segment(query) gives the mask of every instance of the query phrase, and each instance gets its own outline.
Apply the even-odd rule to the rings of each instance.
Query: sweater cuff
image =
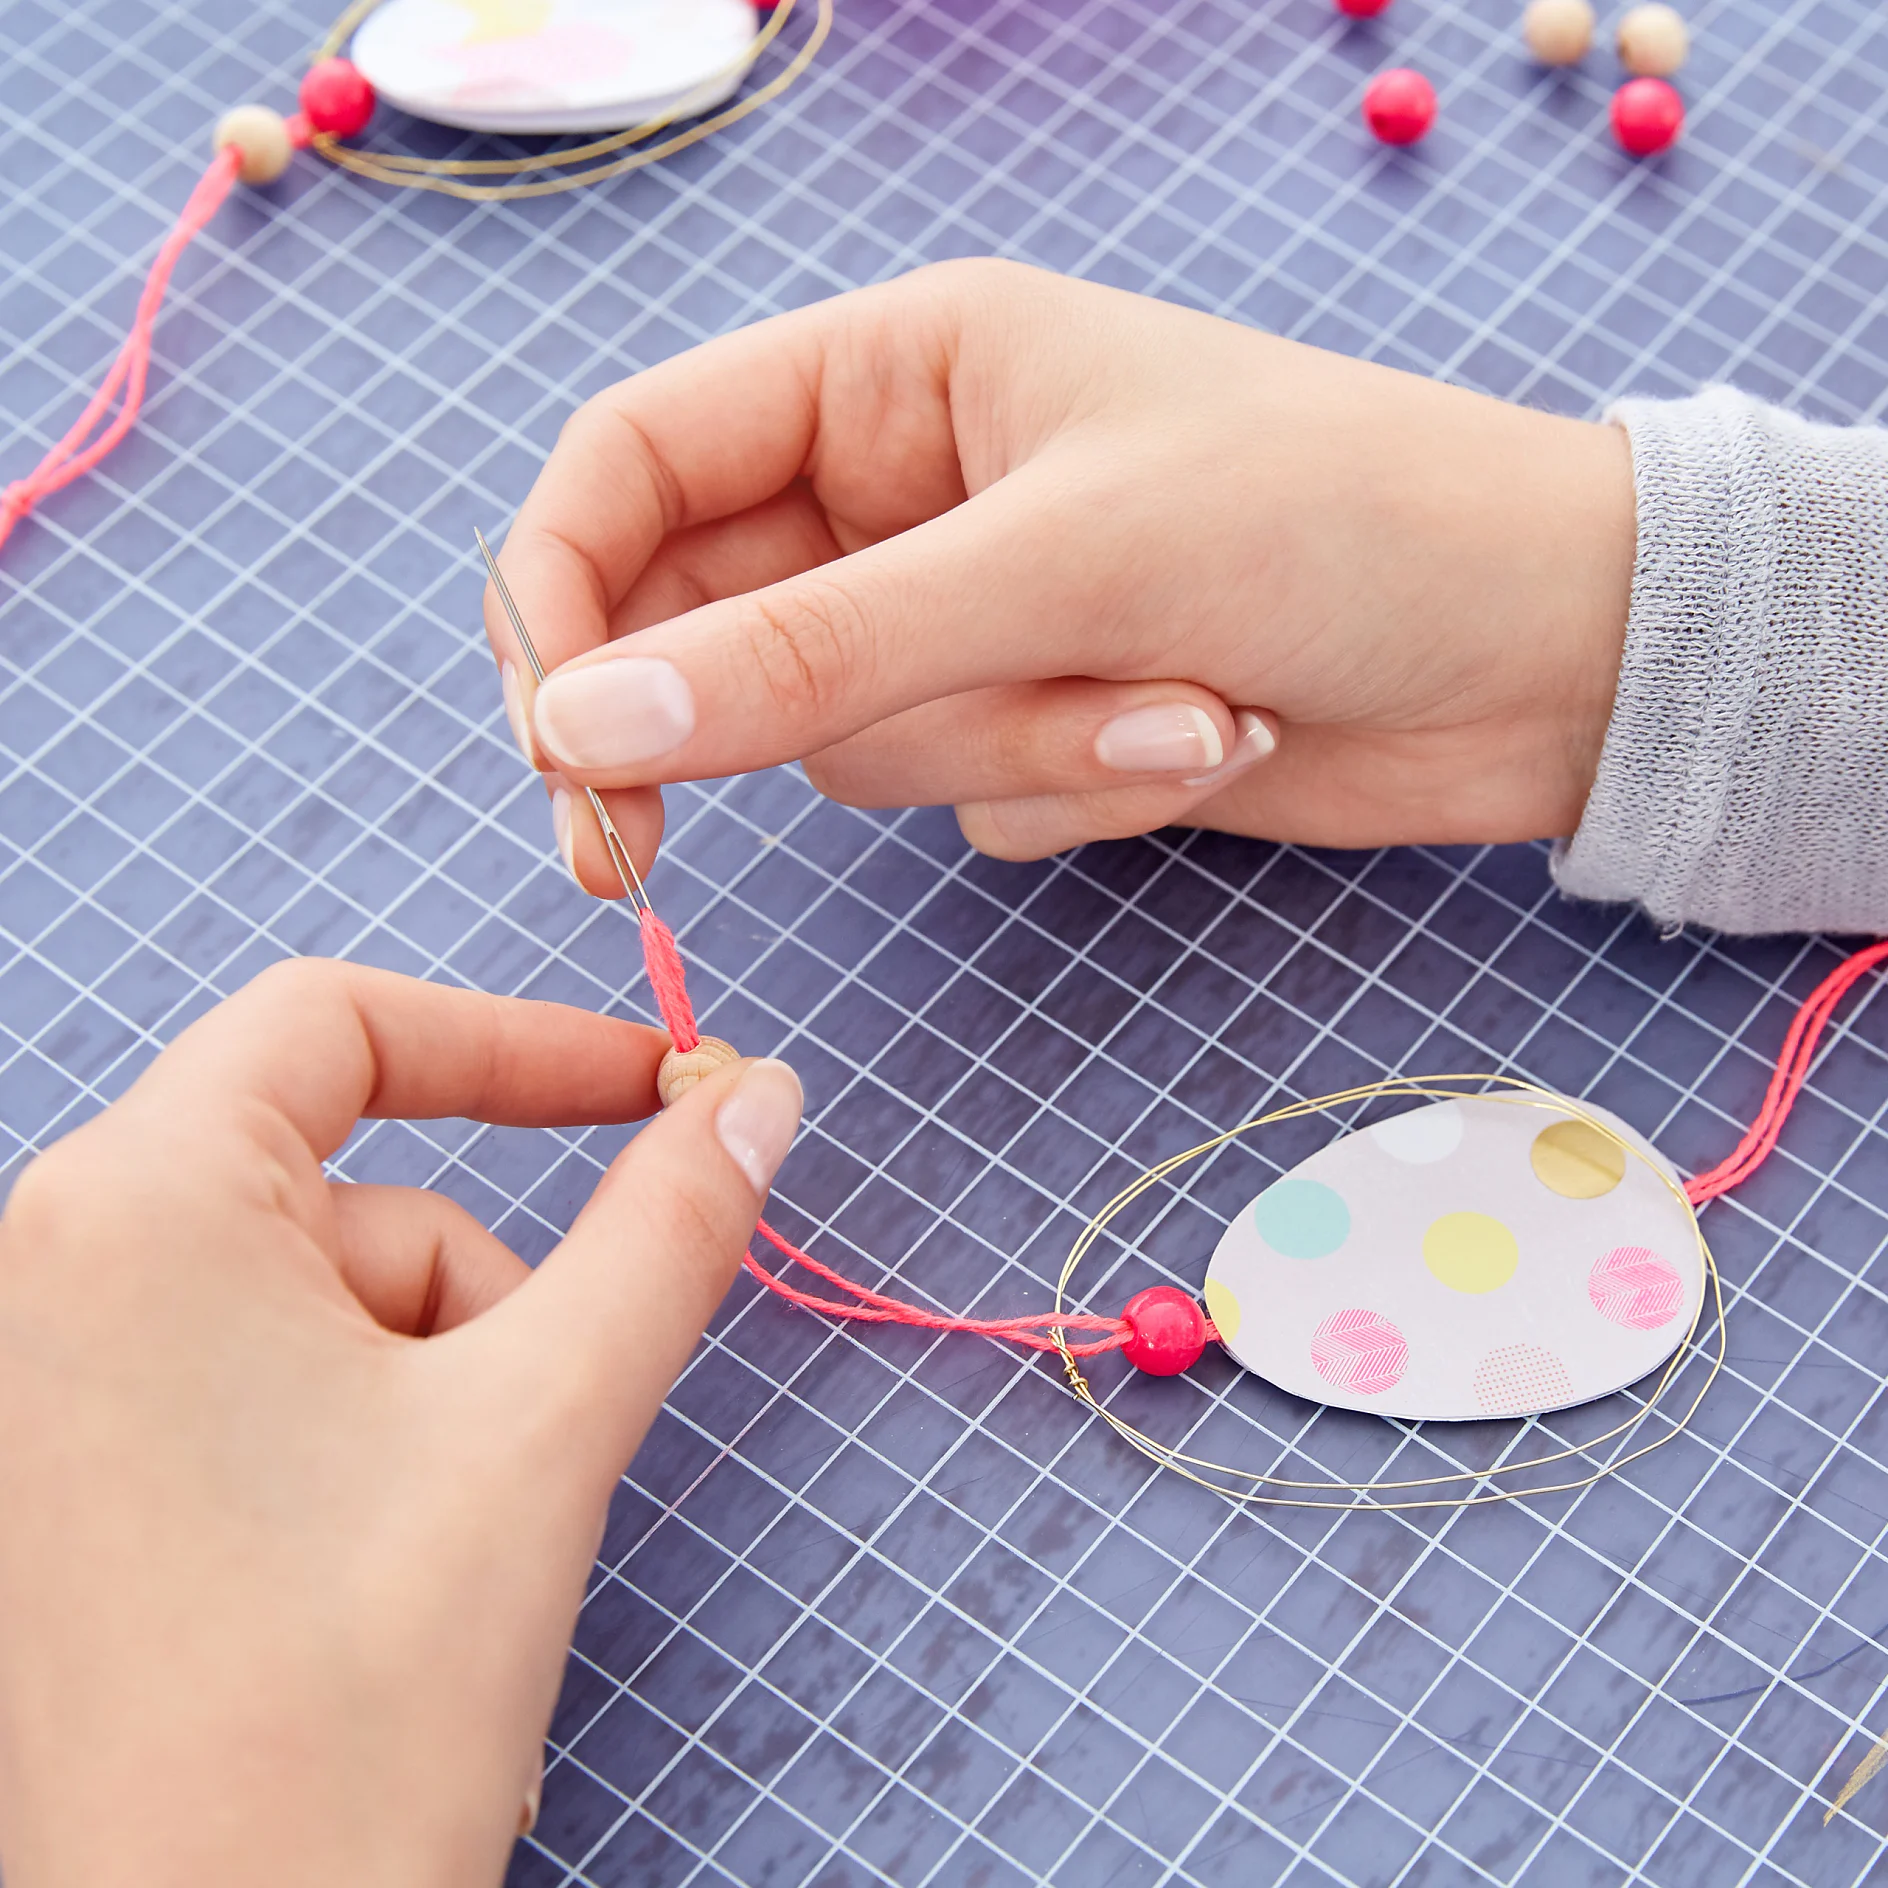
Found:
[[[1688,401],[1623,401],[1607,415],[1631,437],[1638,531],[1632,602],[1618,689],[1598,773],[1577,834],[1555,852],[1554,875],[1562,890],[1586,899],[1639,902],[1656,921],[1739,932],[1888,930],[1888,431],[1815,425],[1724,387]]]

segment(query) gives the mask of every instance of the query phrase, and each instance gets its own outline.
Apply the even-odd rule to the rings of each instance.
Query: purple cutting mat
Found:
[[[1876,416],[1885,380],[1888,19],[1870,0],[1700,0],[1685,149],[1636,168],[1603,135],[1611,57],[1547,78],[1518,56],[1518,0],[1398,0],[1381,23],[1347,28],[1322,0],[841,0],[837,36],[802,89],[729,135],[598,192],[486,209],[382,191],[303,159],[276,190],[235,199],[186,261],[161,328],[151,421],[100,476],[54,499],[0,563],[0,1173],[109,1100],[186,1020],[284,953],[329,952],[488,988],[647,1011],[627,921],[578,897],[552,863],[543,796],[512,753],[480,636],[470,526],[503,524],[577,398],[705,336],[938,256],[1011,253],[1567,412],[1720,378],[1846,421]],[[542,1818],[512,1884],[1453,1884],[1858,1884],[1881,1865],[1888,1780],[1823,1831],[1825,1801],[1888,1721],[1883,1145],[1888,1013],[1873,1005],[1832,1045],[1775,1161],[1706,1221],[1731,1287],[1730,1362],[1690,1436],[1587,1495],[1455,1516],[1240,1516],[1112,1443],[1044,1366],[970,1339],[841,1332],[738,1288],[623,1487],[555,1723]],[[873,817],[824,805],[789,771],[676,794],[655,895],[682,935],[710,1027],[804,1072],[811,1122],[781,1181],[779,1219],[832,1260],[952,1309],[1038,1307],[1079,1219],[1139,1164],[1265,1102],[1395,1070],[1498,1066],[1615,1107],[1688,1166],[1714,1160],[1755,1106],[1793,1004],[1838,957],[1829,943],[1716,944],[1555,901],[1535,848],[1338,856],[1176,833],[1019,869],[968,856],[947,813]],[[122,333],[149,255],[197,172],[207,123],[247,95],[285,104],[323,13],[273,0],[12,0],[0,14],[0,475],[16,476],[69,421]],[[1403,1471],[1515,1440],[1511,1428],[1416,1435],[1298,1403],[1212,1362],[1166,1385],[1095,1373],[1120,1408],[1244,1463]],[[441,1186],[537,1257],[623,1136],[386,1125],[351,1145],[347,1174]],[[1307,1126],[1199,1170],[1084,1279],[1100,1308],[1155,1277],[1198,1282],[1222,1215],[1321,1138]],[[1407,60],[1438,80],[1442,125],[1414,156],[1378,151],[1355,122],[1364,77]],[[449,149],[441,134],[390,121],[399,148]]]

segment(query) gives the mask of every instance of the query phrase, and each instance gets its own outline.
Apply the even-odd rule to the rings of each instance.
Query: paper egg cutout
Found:
[[[751,0],[385,0],[362,25],[350,47],[352,59],[383,99],[417,116],[469,130],[525,135],[605,132],[629,127],[683,105],[689,115],[712,109],[739,89],[745,56],[759,28]]]
[[[1334,1142],[1272,1185],[1234,1219],[1215,1250],[1205,1284],[1206,1307],[1233,1359],[1284,1390],[1317,1402],[1405,1419],[1472,1420],[1546,1412],[1608,1395],[1658,1369],[1692,1330],[1705,1285],[1691,1209],[1665,1182],[1678,1175],[1647,1141],[1605,1110],[1581,1103],[1644,1159],[1577,1117],[1487,1096],[1428,1103]]]

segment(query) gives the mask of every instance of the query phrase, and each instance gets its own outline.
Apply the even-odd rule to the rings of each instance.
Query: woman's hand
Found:
[[[113,1108],[48,1151],[19,1178],[0,1226],[0,1848],[8,1888],[210,1888],[256,1883],[459,1888],[497,1881],[538,1775],[541,1742],[611,1490],[726,1287],[799,1115],[799,1085],[779,1062],[720,1070],[634,1141],[535,1275],[457,1205],[423,1190],[329,1184],[320,1166],[364,1116],[465,1116],[514,1125],[619,1121],[650,1111],[663,1033],[547,1004],[499,1000],[339,965],[304,962],[272,970],[186,1032]]]
[[[1617,429],[1560,419],[1285,341],[1152,300],[987,261],[946,265],[778,318],[696,349],[602,393],[574,415],[505,544],[504,570],[553,676],[537,694],[493,598],[486,615],[521,745],[549,772],[560,838],[592,891],[618,889],[576,783],[605,788],[634,851],[650,855],[661,828],[656,785],[803,758],[820,789],[851,804],[953,803],[973,844],[1015,859],[1179,821],[1338,847],[1563,835],[1577,823],[1605,736],[1629,605],[1635,536],[1629,445]]]

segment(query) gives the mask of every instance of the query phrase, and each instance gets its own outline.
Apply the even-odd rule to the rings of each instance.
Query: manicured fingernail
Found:
[[[731,1093],[720,1102],[716,1116],[716,1132],[723,1146],[746,1175],[758,1195],[765,1196],[798,1128],[804,1098],[798,1077],[786,1063],[775,1059],[762,1059],[747,1066]]]
[[[671,663],[654,657],[618,657],[552,676],[536,691],[534,727],[540,743],[558,763],[581,770],[608,770],[637,765],[667,754],[687,739],[695,727],[695,710],[689,683]]]
[[[523,701],[522,692],[515,666],[508,660],[501,664],[501,686],[505,710],[514,739],[527,763],[535,769],[537,760]]]
[[[535,1826],[541,1805],[542,1777],[541,1772],[528,1787],[523,1800],[517,1834],[521,1837],[529,1835]]]
[[[1222,764],[1208,772],[1182,782],[1186,787],[1196,789],[1223,785],[1272,753],[1276,746],[1275,737],[1261,717],[1249,710],[1240,710],[1236,717],[1236,734],[1233,750]]]
[[[566,789],[559,787],[552,793],[551,814],[556,842],[573,879],[577,877],[574,848],[572,797]]]
[[[1195,704],[1163,703],[1127,710],[1104,723],[1095,737],[1095,753],[1102,766],[1123,772],[1204,772],[1218,768],[1225,756],[1223,740],[1213,718]]]

